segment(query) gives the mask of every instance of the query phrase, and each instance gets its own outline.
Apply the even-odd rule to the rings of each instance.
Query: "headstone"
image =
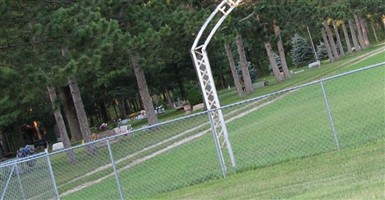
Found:
[[[253,87],[256,88],[260,88],[265,86],[268,85],[268,81],[263,80],[265,81],[260,81],[256,83],[253,84]]]
[[[194,105],[192,110],[195,111],[200,109],[204,109],[204,105],[205,104],[202,103]]]
[[[63,142],[57,142],[59,143],[54,143],[52,146],[52,151],[56,151],[64,148],[64,146]]]
[[[308,68],[311,69],[309,68],[320,67],[320,61],[318,61],[308,64]]]

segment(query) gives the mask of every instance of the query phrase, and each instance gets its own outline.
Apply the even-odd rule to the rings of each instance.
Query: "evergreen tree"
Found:
[[[322,42],[321,41],[319,45],[317,45],[317,55],[320,60],[325,59],[329,58],[328,57],[327,51],[324,43]]]
[[[314,56],[311,48],[307,42],[307,40],[298,34],[296,33],[294,37],[292,39],[292,49],[291,51],[292,61],[295,66],[303,66],[308,64],[314,61]]]

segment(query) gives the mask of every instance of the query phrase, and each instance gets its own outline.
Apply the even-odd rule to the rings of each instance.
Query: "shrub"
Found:
[[[322,42],[321,41],[319,45],[317,45],[317,55],[319,60],[327,59],[328,57],[327,51],[324,43]]]
[[[200,88],[195,84],[191,84],[186,86],[187,98],[188,102],[189,100],[190,105],[195,105],[203,102],[203,99]]]

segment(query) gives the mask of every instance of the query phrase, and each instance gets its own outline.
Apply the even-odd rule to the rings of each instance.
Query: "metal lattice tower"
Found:
[[[226,146],[232,166],[232,167],[236,167],[236,163],[228,136],[227,130],[223,115],[221,110],[216,88],[213,78],[209,61],[207,54],[206,49],[211,39],[216,31],[231,11],[240,4],[242,0],[223,0],[211,14],[205,22],[198,33],[198,34],[191,49],[192,58],[198,75],[206,106],[209,112],[209,117],[220,162],[223,175],[226,175],[227,171],[225,160],[223,155],[222,148]],[[219,15],[219,20],[215,24],[206,39],[201,39],[204,31],[217,15]],[[199,42],[203,40],[203,44]]]

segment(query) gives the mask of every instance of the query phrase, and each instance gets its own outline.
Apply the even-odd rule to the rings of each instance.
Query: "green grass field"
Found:
[[[325,153],[321,155],[298,159],[270,166],[233,175],[220,180],[216,180],[168,193],[153,197],[153,199],[262,199],[385,199],[385,190],[384,167],[385,159],[384,154],[385,150],[384,139],[379,141],[355,148],[349,148],[336,152]]]
[[[237,163],[237,168],[231,168],[224,148],[229,173],[226,179],[222,178],[216,150],[210,130],[207,114],[201,114],[146,131],[136,131],[130,137],[124,136],[111,144],[123,194],[126,199],[135,198],[141,199],[154,198],[174,199],[181,198],[199,199],[268,198],[306,198],[360,198],[366,195],[370,198],[378,198],[382,195],[384,180],[383,156],[385,97],[384,91],[385,75],[385,66],[376,68],[325,82],[325,87],[333,117],[341,151],[336,152],[336,145],[328,118],[322,93],[321,86],[317,84],[232,106],[223,110]],[[50,156],[56,182],[62,199],[118,199],[119,197],[106,145],[99,145],[97,156],[87,156],[83,146],[74,150],[77,160],[74,164],[68,163],[64,153],[56,154]],[[365,51],[332,64],[326,64],[318,69],[309,69],[280,84],[272,84],[257,91],[252,95],[264,94],[327,76],[385,61],[385,51],[373,56],[365,56],[357,61],[357,56],[364,55]],[[45,173],[22,176],[23,182],[30,185],[32,180],[41,179],[47,180]],[[229,90],[219,92],[223,101],[231,102],[238,99]],[[370,49],[374,51],[383,48],[385,44]],[[38,166],[44,167],[44,162],[38,162]],[[192,137],[196,137],[187,142],[182,142]],[[36,196],[36,192],[27,197]]]
[[[308,159],[320,159],[319,156],[335,154],[336,146],[328,120],[320,85],[315,85],[291,92],[269,97],[265,102],[274,101],[261,108],[242,117],[233,119],[228,125],[229,132],[238,166],[236,170],[230,169],[230,174],[255,169],[270,169],[266,166],[276,166]],[[382,143],[384,136],[384,94],[382,93],[384,85],[384,67],[377,68],[326,82],[325,85],[333,115],[340,145],[343,151],[356,147],[364,152],[368,150],[362,145],[377,146]],[[160,193],[171,191],[222,177],[211,135],[206,134],[190,142],[177,147],[119,173],[119,180],[124,187],[122,188],[125,198],[149,198]],[[118,197],[114,183],[114,177],[110,177],[102,182],[62,197],[64,199],[81,199],[103,190],[103,194],[97,193],[100,198]],[[343,71],[354,69],[384,60],[385,53],[381,53],[349,67],[342,67],[335,69]],[[226,120],[230,120],[237,114],[226,115],[241,109],[241,113],[253,108],[255,102],[232,107],[224,111]],[[206,115],[182,123],[196,126],[196,122],[202,122]],[[366,194],[378,194],[378,186],[362,192]],[[339,175],[327,170],[333,166],[325,169],[324,173],[330,173],[330,179],[338,179]],[[318,70],[326,70],[330,73],[335,71],[331,69],[321,69],[308,70],[314,73]],[[178,124],[166,129],[170,132],[181,125]],[[371,168],[362,168],[363,172],[368,173],[373,172]],[[164,195],[166,199],[174,197],[175,193],[170,196]],[[346,167],[355,168],[361,166],[346,165]],[[147,136],[146,140],[154,140],[152,136]],[[308,174],[318,173],[309,169]],[[116,143],[123,149],[125,144]],[[347,191],[347,195],[356,195]],[[125,162],[121,167],[130,164]],[[320,198],[325,194],[318,193]],[[201,193],[198,191],[191,189],[195,193]],[[226,196],[222,198],[230,198],[234,196]],[[265,195],[271,195],[267,190]],[[105,191],[105,187],[112,188]],[[359,182],[356,187],[361,187]],[[339,195],[345,195],[344,191]],[[255,197],[261,195],[257,193]],[[317,193],[311,194],[317,196]],[[300,194],[292,192],[296,195]]]

